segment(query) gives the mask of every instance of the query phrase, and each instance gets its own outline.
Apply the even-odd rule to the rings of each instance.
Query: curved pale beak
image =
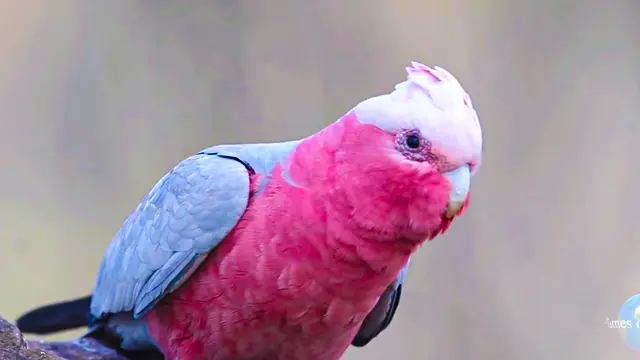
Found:
[[[452,183],[452,188],[448,205],[444,215],[447,218],[451,218],[456,215],[463,205],[467,197],[470,187],[471,173],[468,165],[464,165],[452,171],[445,173],[444,176]]]

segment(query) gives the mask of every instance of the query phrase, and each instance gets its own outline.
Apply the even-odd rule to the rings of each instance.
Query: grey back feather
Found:
[[[139,318],[165,295],[180,286],[193,272],[211,250],[227,236],[245,212],[249,198],[250,184],[248,170],[242,162],[217,155],[236,157],[258,173],[268,174],[275,165],[286,158],[296,146],[298,141],[276,143],[214,146],[184,160],[161,179],[128,217],[109,245],[100,267],[93,294],[90,312],[93,317],[98,319],[108,314],[132,311],[134,318]]]
[[[300,140],[296,140],[287,142],[269,143],[244,144],[224,145],[219,145],[204,149],[201,153],[216,153],[227,156],[234,156],[248,163],[257,173],[264,174],[269,174],[278,162],[279,164],[286,159],[295,148],[299,144]]]
[[[101,265],[91,304],[91,314],[98,319],[106,314],[132,310],[135,318],[139,317],[164,295],[172,285],[196,260],[198,256],[209,252],[231,231],[246,209],[249,195],[249,176],[247,170],[240,162],[209,155],[195,155],[183,161],[159,181],[125,222],[110,244]]]

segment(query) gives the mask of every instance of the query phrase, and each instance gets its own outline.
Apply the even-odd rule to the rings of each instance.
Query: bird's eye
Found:
[[[413,134],[406,136],[406,143],[408,147],[412,149],[416,149],[420,147],[420,139],[417,135]]]

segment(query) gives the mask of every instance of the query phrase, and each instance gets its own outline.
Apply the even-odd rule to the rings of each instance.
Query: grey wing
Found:
[[[379,299],[377,303],[364,320],[356,336],[352,341],[352,345],[358,347],[362,347],[366,345],[388,327],[393,318],[398,307],[402,292],[402,288],[409,265],[409,261],[395,280],[385,291]]]
[[[197,267],[211,250],[224,239],[235,226],[246,210],[250,189],[249,167],[237,159],[225,158],[212,154],[197,154],[186,159],[160,180],[127,219],[109,246],[101,264],[93,294],[90,312],[94,318],[99,319],[110,313],[132,311],[134,318],[139,318],[165,295],[179,286]]]

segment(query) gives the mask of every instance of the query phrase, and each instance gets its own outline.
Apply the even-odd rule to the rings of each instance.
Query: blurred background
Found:
[[[387,92],[405,77],[404,68],[412,59],[451,70],[471,95],[485,130],[485,164],[474,181],[472,207],[445,236],[424,247],[414,261],[398,313],[391,327],[365,349],[351,349],[345,359],[425,359],[458,360],[492,358],[519,360],[633,358],[618,332],[605,326],[628,297],[640,291],[638,245],[640,123],[640,2],[629,0],[596,1],[370,0],[366,2],[277,0],[143,1],[36,1],[0,0],[0,211],[0,282],[0,312],[11,319],[38,304],[88,294],[106,245],[126,217],[152,185],[178,161],[204,147],[218,143],[286,140],[307,135],[335,120],[363,98]]]

